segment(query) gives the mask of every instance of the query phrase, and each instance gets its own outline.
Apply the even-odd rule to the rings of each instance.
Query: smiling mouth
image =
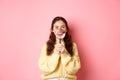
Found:
[[[64,31],[57,31],[56,34],[59,35],[63,35],[64,33]]]
[[[65,36],[65,32],[63,31],[58,31],[56,34],[57,37],[61,39],[63,39]]]

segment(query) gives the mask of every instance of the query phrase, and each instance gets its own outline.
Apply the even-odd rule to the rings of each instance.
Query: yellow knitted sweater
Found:
[[[68,54],[67,50],[63,51],[65,52],[60,55],[59,55],[54,49],[52,55],[48,56],[47,55],[46,48],[47,50],[47,46],[45,43],[42,48],[41,53],[38,64],[40,69],[42,72],[42,76],[41,76],[43,80],[51,78],[67,78],[67,80],[77,80],[76,74],[78,70],[79,70],[81,66],[80,63],[80,59],[79,59],[77,46],[74,42],[73,45],[73,50],[74,54],[71,58],[70,54]],[[57,46],[57,44],[54,45]]]

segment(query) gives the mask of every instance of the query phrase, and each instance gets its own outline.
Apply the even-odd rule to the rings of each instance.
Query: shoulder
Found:
[[[73,48],[76,48],[77,46],[77,45],[74,41],[73,43]]]
[[[43,43],[41,47],[43,48],[41,49],[47,48],[47,43]]]
[[[44,43],[41,45],[46,46],[47,46],[47,43]]]
[[[73,43],[73,48],[74,56],[77,56],[78,54],[78,48],[76,43],[74,41]]]

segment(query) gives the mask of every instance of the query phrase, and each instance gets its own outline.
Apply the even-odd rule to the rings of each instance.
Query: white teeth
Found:
[[[57,34],[61,34],[63,33],[59,33]]]
[[[63,34],[64,31],[61,31],[59,30],[55,32],[58,34]]]

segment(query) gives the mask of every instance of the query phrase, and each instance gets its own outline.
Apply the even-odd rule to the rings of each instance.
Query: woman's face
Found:
[[[58,20],[60,21],[55,22],[53,26],[53,31],[57,39],[58,38],[62,38],[63,36],[67,31],[67,29],[65,24],[62,20]]]

